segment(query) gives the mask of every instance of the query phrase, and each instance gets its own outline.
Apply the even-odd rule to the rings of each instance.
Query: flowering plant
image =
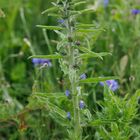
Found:
[[[51,25],[53,26],[43,25],[37,25],[37,27],[42,28],[48,30],[52,30],[58,35],[61,40],[57,41],[56,49],[57,47],[57,52],[53,54],[47,55],[34,55],[29,58],[33,58],[33,63],[38,64],[45,64],[50,65],[50,59],[55,60],[53,59],[58,59],[60,66],[64,76],[67,77],[67,81],[64,83],[68,83],[66,89],[61,93],[42,93],[34,92],[30,99],[31,100],[28,106],[32,108],[32,99],[37,100],[41,105],[45,103],[48,109],[51,113],[51,117],[57,119],[59,123],[67,128],[67,138],[74,140],[80,140],[84,139],[83,134],[83,129],[91,125],[95,125],[95,122],[92,117],[91,112],[86,104],[84,94],[82,91],[83,84],[90,84],[97,83],[101,82],[101,85],[106,87],[104,81],[113,92],[118,88],[118,83],[113,79],[117,79],[118,77],[111,76],[107,77],[89,77],[85,74],[85,70],[82,69],[83,63],[91,58],[95,58],[103,60],[103,57],[111,54],[107,52],[100,52],[98,53],[93,51],[90,46],[90,42],[87,38],[97,34],[102,30],[102,27],[94,25],[93,23],[86,24],[78,22],[78,16],[81,16],[87,12],[93,12],[93,10],[88,8],[83,10],[77,10],[78,5],[86,4],[86,1],[74,0],[58,0],[56,3],[52,2],[53,7],[42,12],[42,14],[48,14],[56,18],[57,16],[57,26]],[[61,107],[56,103],[52,102],[51,98],[58,100],[63,98],[68,105]],[[41,102],[36,99],[40,98]],[[87,135],[85,138],[86,139]]]

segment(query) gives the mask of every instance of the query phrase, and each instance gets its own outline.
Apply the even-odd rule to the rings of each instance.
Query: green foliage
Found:
[[[74,140],[75,136],[73,128],[78,124],[74,123],[73,98],[67,98],[63,92],[68,89],[72,92],[70,79],[73,79],[75,73],[69,70],[68,56],[67,52],[64,48],[72,42],[71,48],[74,48],[74,55],[76,59],[74,67],[76,70],[77,79],[75,86],[82,86],[80,90],[76,90],[80,96],[78,100],[83,100],[85,104],[85,108],[79,110],[80,114],[80,125],[83,131],[82,139],[87,140],[107,140],[111,139],[118,140],[140,140],[139,99],[140,93],[138,89],[140,86],[139,78],[140,80],[140,51],[139,44],[140,14],[135,15],[131,14],[131,9],[139,9],[139,1],[109,0],[109,4],[105,7],[102,0],[90,0],[86,1],[74,0],[67,0],[70,4],[69,12],[71,25],[73,28],[73,32],[70,36],[64,24],[58,23],[60,19],[67,19],[64,12],[62,1],[65,3],[65,0],[37,0],[0,0],[0,139],[17,140],[15,139],[53,140],[70,139]],[[119,89],[113,93],[106,86],[103,94],[102,88],[98,85],[99,81],[105,81],[110,79],[119,79]],[[51,59],[52,67],[34,67],[31,63],[31,58],[42,58]],[[88,78],[82,80],[78,77],[85,72]],[[71,114],[71,120],[66,118],[68,110]],[[120,77],[108,77],[108,75],[116,75]]]
[[[98,139],[102,139],[106,140],[108,139],[112,139],[119,140],[117,139],[123,140],[127,140],[131,138],[135,135],[135,131],[133,131],[133,128],[136,127],[133,123],[138,116],[138,100],[140,96],[140,92],[139,90],[130,98],[127,96],[123,98],[121,98],[117,96],[106,87],[105,86],[104,95],[104,101],[102,101],[98,103],[101,108],[101,111],[94,112],[96,113],[96,119],[93,119],[95,120],[89,123],[97,128],[97,130],[95,136],[98,135]],[[139,136],[140,135],[136,136],[139,137]],[[137,126],[139,125],[138,123]]]
[[[22,63],[18,64],[12,68],[11,75],[12,80],[17,80],[18,81],[25,78],[26,70],[25,63]],[[18,74],[17,75],[17,73],[18,73]]]

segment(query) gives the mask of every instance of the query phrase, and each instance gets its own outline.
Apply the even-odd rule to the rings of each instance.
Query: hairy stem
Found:
[[[72,97],[73,104],[74,120],[73,119],[74,131],[74,140],[81,140],[82,138],[82,131],[80,123],[80,118],[79,101],[79,96],[76,88],[77,88],[78,84],[77,86],[77,72],[75,68],[74,67],[75,63],[76,65],[76,60],[74,54],[74,50],[75,52],[73,45],[72,47],[73,41],[73,29],[71,25],[71,22],[69,12],[67,8],[70,6],[68,1],[67,1],[65,10],[66,8],[67,24],[67,36],[69,43],[68,48],[69,52],[68,50],[69,60],[69,74],[68,76],[70,80],[72,92],[73,98]]]

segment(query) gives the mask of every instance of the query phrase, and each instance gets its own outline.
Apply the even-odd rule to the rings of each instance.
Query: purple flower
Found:
[[[80,79],[86,79],[86,74],[84,72],[80,77]]]
[[[104,0],[104,7],[107,7],[109,3],[109,0]]]
[[[67,90],[66,89],[65,94],[68,98],[70,96],[70,92],[71,91]]]
[[[113,91],[117,90],[119,87],[118,82],[114,80],[107,80],[106,83],[109,88]],[[102,82],[99,83],[101,84],[99,85],[104,86],[104,83]]]
[[[38,65],[44,65],[45,66],[46,65],[50,67],[52,66],[52,64],[49,59],[38,58],[34,58],[33,57],[32,62],[35,66]]]
[[[71,115],[70,112],[67,112],[67,113],[66,117],[70,120],[71,119]]]
[[[57,23],[58,22],[60,24],[64,24],[65,20],[63,19],[58,19]]]
[[[85,104],[83,100],[80,100],[79,104],[79,108],[82,109],[85,107]]]
[[[132,9],[131,12],[133,15],[136,15],[140,13],[140,10],[138,9]]]

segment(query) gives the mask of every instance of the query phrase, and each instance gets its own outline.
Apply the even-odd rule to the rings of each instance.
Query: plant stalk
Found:
[[[77,90],[77,86],[78,86],[77,82],[78,80],[77,75],[77,71],[74,67],[74,66],[76,63],[76,59],[74,55],[74,50],[75,52],[73,45],[72,47],[73,42],[73,29],[71,25],[70,16],[69,12],[67,8],[70,7],[69,3],[70,2],[66,1],[66,5],[65,10],[66,8],[67,24],[67,36],[69,43],[68,48],[69,64],[69,70],[68,75],[70,82],[72,91],[72,95],[73,109],[74,116],[73,118],[74,134],[73,136],[74,140],[82,140],[82,131],[80,123],[80,118],[79,101],[79,96]],[[70,41],[71,39],[72,41]]]

